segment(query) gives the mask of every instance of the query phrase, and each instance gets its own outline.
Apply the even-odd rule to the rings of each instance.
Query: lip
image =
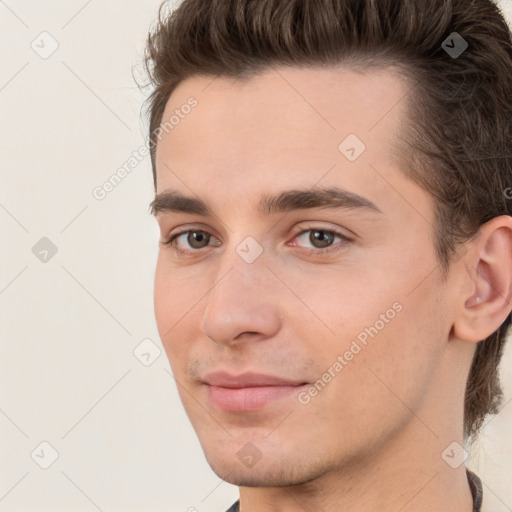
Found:
[[[274,402],[284,399],[299,391],[308,384],[303,381],[290,380],[275,376],[249,372],[236,376],[221,371],[208,374],[204,379],[209,401],[218,409],[224,412],[248,412],[260,410]]]
[[[251,372],[247,372],[239,375],[232,375],[224,371],[216,371],[208,374],[204,377],[203,381],[207,384],[214,386],[218,386],[226,388],[244,388],[270,386],[297,386],[305,383],[304,381],[294,380],[271,375]]]

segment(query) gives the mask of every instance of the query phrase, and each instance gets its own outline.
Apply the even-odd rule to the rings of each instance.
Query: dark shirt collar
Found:
[[[473,512],[481,512],[482,501],[483,493],[483,489],[481,479],[477,475],[467,468],[466,467],[466,472],[467,476],[473,499]]]

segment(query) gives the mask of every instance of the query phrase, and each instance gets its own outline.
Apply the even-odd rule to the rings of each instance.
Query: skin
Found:
[[[242,512],[295,511],[393,512],[472,511],[472,499],[463,464],[453,470],[440,455],[454,441],[462,445],[464,389],[476,343],[496,330],[511,309],[512,269],[512,217],[497,217],[482,227],[479,236],[467,244],[444,282],[432,243],[434,202],[430,195],[404,175],[392,150],[392,140],[407,113],[405,97],[409,87],[391,68],[358,73],[345,68],[301,69],[280,67],[245,81],[221,77],[194,76],[181,83],[168,100],[163,120],[194,95],[199,104],[157,143],[157,193],[172,189],[207,202],[214,216],[162,211],[157,216],[162,241],[180,229],[203,230],[212,235],[208,246],[195,250],[183,235],[178,240],[179,248],[197,252],[183,257],[161,243],[156,270],[154,294],[156,321],[184,407],[212,469],[221,478],[239,487]],[[300,403],[295,393],[252,413],[226,413],[214,408],[200,379],[208,372],[222,369],[234,374],[253,371],[314,383],[346,352],[359,333],[374,323],[397,302],[402,308],[308,404]],[[255,209],[260,196],[290,189],[310,189],[314,186],[337,186],[370,199],[382,213],[356,209],[311,209],[264,215]],[[321,257],[322,248],[305,230],[336,229],[352,240],[333,239],[336,249]],[[352,163],[337,148],[349,133],[357,134],[367,149]],[[264,251],[249,265],[235,250],[248,235],[254,237]],[[236,455],[250,441],[262,456],[249,468]],[[306,255],[305,249],[318,250],[316,255]]]

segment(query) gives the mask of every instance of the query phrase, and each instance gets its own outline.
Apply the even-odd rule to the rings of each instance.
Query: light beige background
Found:
[[[144,96],[133,82],[132,71],[140,77],[140,61],[148,28],[155,17],[160,0],[142,2],[113,0],[66,1],[0,0],[0,41],[3,56],[0,71],[0,440],[0,512],[31,511],[224,511],[238,496],[237,488],[220,480],[209,467],[182,407],[158,336],[153,311],[153,277],[158,245],[158,228],[147,209],[153,193],[149,156],[144,159],[101,201],[92,194],[145,143],[147,125],[140,112]],[[486,427],[479,445],[468,461],[485,482],[484,492],[493,497],[493,511],[512,510],[512,351],[509,343],[502,366],[506,407]],[[33,247],[45,236],[58,248],[54,256],[43,246],[33,253]],[[511,0],[500,3],[512,21]],[[146,339],[139,352],[148,353],[139,360],[133,352]]]

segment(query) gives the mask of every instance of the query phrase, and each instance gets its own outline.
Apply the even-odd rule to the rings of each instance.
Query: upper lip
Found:
[[[257,373],[249,372],[238,375],[233,375],[223,371],[216,371],[208,374],[203,379],[206,384],[222,387],[233,388],[258,387],[265,386],[297,386],[305,383],[304,381],[287,379],[281,377]]]

